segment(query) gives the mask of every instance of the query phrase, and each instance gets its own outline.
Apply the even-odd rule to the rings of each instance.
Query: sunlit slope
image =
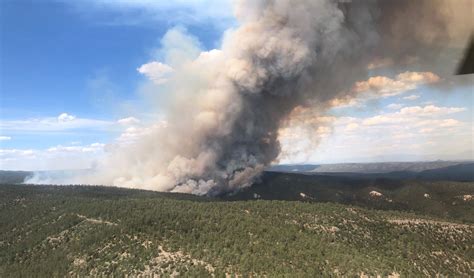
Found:
[[[227,273],[267,275],[273,277],[280,275],[306,277],[337,275],[384,274],[398,273],[411,276],[443,274],[453,276],[472,275],[474,233],[472,224],[454,222],[446,218],[431,218],[417,214],[372,210],[329,203],[319,203],[257,200],[251,201],[225,202],[185,195],[95,187],[64,187],[1,185],[0,190],[0,276],[45,276],[123,274],[185,274],[189,276],[223,276]]]

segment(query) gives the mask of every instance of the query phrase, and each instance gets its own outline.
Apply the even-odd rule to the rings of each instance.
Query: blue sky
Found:
[[[110,121],[126,116],[126,109],[117,109],[117,105],[125,106],[129,103],[141,102],[135,93],[143,77],[135,68],[157,57],[155,51],[160,45],[160,39],[168,29],[178,24],[185,24],[200,40],[204,48],[213,48],[218,42],[222,33],[221,27],[216,27],[206,18],[185,19],[181,22],[176,22],[170,18],[149,15],[144,12],[154,4],[139,3],[135,6],[124,8],[117,4],[111,4],[88,1],[53,1],[22,0],[1,2],[1,114],[2,120],[54,117],[66,112],[79,118],[91,118]],[[56,144],[66,143],[68,136],[72,142],[78,140],[84,143],[109,140],[115,135],[109,133],[79,130],[41,134],[42,141],[29,134],[9,132],[9,136],[14,136],[16,140],[2,141],[2,148],[43,148]],[[179,5],[169,8],[182,15],[193,11],[180,11],[183,7]],[[161,10],[158,4],[156,9]]]
[[[108,146],[133,133],[141,132],[147,124],[160,119],[160,105],[151,105],[147,96],[151,81],[136,69],[152,62],[163,62],[163,38],[171,28],[198,42],[199,50],[209,50],[218,47],[225,30],[236,25],[229,1],[176,1],[170,2],[142,0],[133,1],[91,0],[66,1],[38,0],[0,0],[0,169],[24,169],[29,170],[71,168],[87,168]],[[329,162],[409,159],[465,158],[472,154],[472,127],[473,115],[472,82],[448,92],[421,83],[384,97],[367,97],[349,105],[343,105],[330,111],[334,119],[329,132],[323,133],[321,144],[312,148],[310,153],[283,158],[282,162]],[[401,155],[382,150],[395,143],[392,134],[387,137],[374,135],[378,132],[368,119],[382,115],[391,119],[381,123],[387,129],[406,107],[432,107],[430,119],[447,128],[443,134],[459,134],[452,156],[448,147],[452,143],[446,136],[433,134],[427,138],[419,132],[414,132],[408,147],[400,145],[397,150]],[[348,152],[347,148],[372,142],[373,138],[380,138],[376,143],[382,151],[372,151],[361,147],[359,152]],[[301,137],[281,138],[284,145],[304,148],[305,142]],[[394,81],[399,72],[386,75]],[[427,121],[416,114],[414,120]],[[423,145],[418,149],[412,149],[416,144]],[[434,132],[425,127],[426,134]]]

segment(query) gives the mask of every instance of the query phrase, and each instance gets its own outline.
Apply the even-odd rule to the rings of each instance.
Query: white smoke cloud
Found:
[[[167,65],[161,66],[162,70],[170,72],[174,68],[178,68],[184,64],[191,62],[198,57],[201,52],[201,44],[198,39],[189,33],[185,27],[180,26],[176,26],[168,30],[165,34],[161,40],[161,46],[154,55],[164,60]]]
[[[307,1],[301,0],[261,1],[235,1],[235,14],[240,25],[226,32],[220,49],[202,52],[199,41],[180,26],[168,31],[161,42],[163,46],[156,52],[161,73],[165,64],[173,69],[165,84],[167,91],[165,125],[127,129],[122,138],[134,138],[130,144],[117,144],[104,159],[99,162],[95,173],[78,177],[67,182],[102,184],[167,191],[209,194],[235,190],[250,185],[266,165],[278,159],[281,152],[280,140],[285,128],[291,128],[292,116],[305,113],[307,106],[318,113],[297,121],[306,133],[310,126],[318,138],[327,138],[331,132],[330,121],[324,114],[337,102],[341,104],[349,102],[356,96],[363,95],[376,98],[398,95],[421,85],[439,82],[443,78],[430,71],[406,71],[391,78],[383,76],[368,77],[367,66],[376,57],[385,57],[394,63],[413,56],[413,51],[429,54],[434,51],[429,44],[444,36],[444,29],[435,28],[428,34],[424,31],[435,26],[431,24],[440,15],[426,2],[366,2],[347,4],[324,0]],[[376,126],[378,122],[400,122],[396,118],[433,113],[455,113],[457,108],[425,107],[404,108],[397,112],[346,124],[343,128],[348,132],[355,132],[362,126]],[[418,18],[421,23],[405,29],[405,18],[400,16],[406,9],[406,5],[414,5],[407,10],[422,11],[427,17]],[[147,65],[141,70],[150,74],[158,64]],[[419,57],[419,64],[432,62],[428,57]],[[310,137],[310,146],[316,140]]]
[[[393,65],[394,63],[394,61],[390,58],[376,58],[369,64],[367,68],[370,70],[374,70],[375,69],[388,67]]]
[[[155,124],[151,126],[143,126],[133,125],[126,128],[119,136],[116,140],[117,146],[130,144],[132,143],[136,143],[139,139],[144,137],[146,136],[150,136],[155,130],[165,128],[167,124],[164,120]]]

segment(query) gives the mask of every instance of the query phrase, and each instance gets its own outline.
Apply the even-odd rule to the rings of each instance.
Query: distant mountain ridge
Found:
[[[0,170],[0,184],[19,184],[24,182],[26,178],[30,177],[34,175],[34,172],[26,171],[16,171]]]
[[[473,163],[473,161],[443,161],[439,160],[437,161],[404,162],[356,163],[319,164],[298,164],[274,165],[268,168],[267,171],[288,172],[305,172],[328,173],[338,173],[342,172],[347,173],[385,173],[401,171],[421,172],[421,171],[437,169],[456,165]]]
[[[313,171],[322,165],[308,164],[281,164],[279,165],[273,165],[267,168],[266,171],[285,172],[309,172]]]
[[[317,176],[319,175],[343,177],[352,177],[372,179],[378,178],[404,180],[420,180],[443,181],[450,181],[467,182],[474,181],[474,163],[462,163],[454,165],[440,168],[418,171],[408,171],[410,170],[387,172],[366,173],[360,172],[318,172],[314,171],[308,172],[292,172],[307,175],[313,175]],[[275,172],[290,173],[283,171],[277,171]]]

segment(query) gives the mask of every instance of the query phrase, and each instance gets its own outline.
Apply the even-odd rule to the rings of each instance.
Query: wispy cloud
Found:
[[[134,117],[127,117],[125,118],[120,119],[116,122],[119,124],[127,126],[139,124],[141,121],[138,119]]]
[[[65,122],[72,121],[76,119],[76,116],[70,115],[66,113],[63,113],[61,114],[57,117],[58,121],[63,122]]]
[[[383,111],[379,114],[363,117],[347,117],[331,118],[332,128],[319,130],[313,129],[292,128],[290,132],[283,132],[279,133],[282,146],[282,154],[280,158],[282,163],[323,162],[372,161],[386,158],[390,160],[421,159],[466,159],[468,155],[472,153],[472,137],[474,130],[471,126],[471,123],[464,120],[464,116],[458,114],[468,110],[463,107],[448,107],[429,105],[425,106],[413,106]],[[452,144],[451,138],[459,138],[456,144]],[[319,126],[326,127],[320,121]],[[316,141],[316,144],[311,144],[311,140]]]
[[[423,107],[417,106],[409,107],[405,107],[394,113],[387,113],[367,118],[362,122],[366,126],[386,124],[394,124],[407,123],[412,125],[417,123],[428,118],[434,119],[447,115],[464,111],[467,109],[459,107],[440,107],[432,105]]]
[[[167,82],[168,81],[167,76],[173,72],[173,68],[167,65],[157,61],[153,61],[146,64],[144,64],[138,68],[137,69],[138,72],[146,76],[156,84],[163,84]]]
[[[404,106],[400,105],[402,104],[397,103],[394,103],[387,105],[387,108],[392,109],[394,110],[399,109]]]
[[[39,170],[53,170],[76,169],[83,169],[93,167],[94,162],[103,155],[105,145],[101,143],[94,143],[87,145],[59,145],[47,148],[48,149],[0,149],[0,169],[5,170],[19,170],[17,169],[34,171]]]
[[[90,16],[102,12],[106,12],[109,16],[96,16],[96,21],[104,24],[115,25],[147,25],[158,22],[163,22],[172,25],[177,24],[192,25],[210,23],[211,21],[216,28],[225,29],[234,22],[231,0],[179,0],[171,1],[149,0],[80,0],[76,1],[56,0],[66,4],[70,5],[83,15]]]
[[[419,98],[421,96],[417,95],[411,95],[403,97],[404,100],[415,100]]]
[[[67,113],[63,113],[55,117],[48,117],[14,120],[4,120],[0,122],[0,130],[4,131],[27,132],[47,132],[62,131],[80,129],[90,129],[94,130],[101,129],[103,130],[111,127],[116,123],[109,121],[86,118],[80,118]]]
[[[47,151],[49,153],[95,153],[103,150],[105,144],[99,143],[94,143],[89,145],[83,146],[76,145],[72,146],[66,146],[60,145],[48,148]]]
[[[440,81],[440,77],[432,72],[414,72],[406,71],[408,72],[401,73],[392,78],[385,76],[373,76],[366,80],[357,82],[352,86],[351,91],[346,98],[338,99],[334,99],[331,103],[333,107],[343,107],[358,106],[366,101],[371,100],[387,98],[404,94],[405,93],[418,88],[423,85],[435,83]],[[407,98],[413,100],[418,97],[414,95]]]
[[[399,74],[394,79],[384,76],[378,76],[370,77],[369,80],[356,82],[353,87],[352,91],[358,94],[366,94],[366,96],[375,98],[384,97],[395,96],[416,88],[420,85],[434,83],[439,81],[440,77],[431,72],[406,72]]]

